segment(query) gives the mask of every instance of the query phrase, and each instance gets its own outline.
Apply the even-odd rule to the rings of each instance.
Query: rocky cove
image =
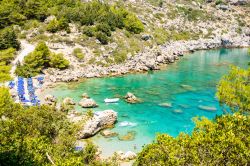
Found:
[[[223,37],[219,37],[212,39],[204,39],[185,41],[179,41],[167,43],[157,48],[146,48],[145,50],[126,60],[126,62],[118,65],[113,65],[109,67],[103,67],[95,65],[87,65],[86,67],[78,68],[74,68],[74,64],[72,65],[73,67],[62,71],[54,69],[49,69],[44,71],[47,77],[47,83],[50,82],[65,82],[76,81],[82,78],[89,78],[98,77],[113,76],[122,75],[127,73],[148,71],[149,70],[159,70],[162,65],[172,63],[179,59],[182,56],[187,53],[192,52],[199,50],[204,50],[222,48],[235,48],[248,47],[250,44],[250,36],[239,36],[233,37],[225,36]]]
[[[109,157],[115,152],[121,151],[126,152],[130,151],[134,152],[138,152],[144,144],[151,142],[155,137],[155,133],[166,133],[172,136],[176,136],[181,132],[191,132],[194,126],[192,118],[196,116],[204,116],[212,119],[212,118],[223,113],[223,109],[219,104],[215,96],[215,87],[220,78],[229,70],[229,66],[233,64],[238,66],[245,67],[249,57],[247,53],[247,49],[226,49],[222,48],[213,50],[200,50],[183,57],[176,63],[170,64],[167,70],[161,70],[154,72],[135,74],[129,74],[119,77],[92,78],[76,83],[72,86],[68,83],[59,84],[55,87],[43,92],[52,94],[62,102],[64,98],[69,97],[76,103],[81,101],[82,97],[90,97],[100,106],[92,110],[97,113],[104,110],[114,110],[117,114],[114,120],[110,120],[108,114],[106,114],[107,122],[116,122],[113,127],[106,130],[100,126],[106,123],[95,115],[88,125],[87,129],[83,129],[86,133],[87,137],[95,135],[89,139],[94,142],[100,148],[102,157]],[[123,100],[116,104],[105,104],[104,99],[108,97],[125,97],[127,92],[132,92],[142,101],[136,104],[130,104]],[[75,109],[81,112],[86,112],[87,109],[76,106]]]

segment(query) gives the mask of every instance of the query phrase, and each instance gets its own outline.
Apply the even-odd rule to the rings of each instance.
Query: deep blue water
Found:
[[[121,150],[125,151],[130,150],[135,151],[139,151],[143,145],[151,142],[155,137],[156,133],[166,133],[176,137],[181,132],[185,132],[190,133],[194,126],[192,118],[198,116],[204,116],[211,119],[218,115],[222,114],[223,112],[215,96],[216,90],[216,86],[221,77],[229,71],[231,64],[246,68],[250,57],[247,52],[247,49],[218,49],[220,50],[198,51],[192,54],[185,55],[182,59],[175,63],[167,66],[166,70],[150,72],[142,74],[131,74],[124,76],[118,77],[91,79],[75,84],[64,84],[53,89],[49,92],[62,99],[67,96],[74,98],[76,101],[80,101],[82,92],[87,92],[99,104],[99,108],[93,109],[96,111],[110,109],[117,111],[119,115],[118,122],[113,130],[117,132],[121,135],[125,134],[129,131],[135,131],[136,135],[134,141],[120,141],[117,137],[111,138],[105,138],[100,135],[95,136],[92,140],[100,146],[105,156],[109,155],[115,151]],[[119,96],[123,96],[128,92],[132,92],[144,102],[137,104],[128,104],[121,100],[118,104],[110,104],[108,105],[103,102],[104,99]],[[209,111],[198,108],[203,106],[216,108],[216,111]],[[131,126],[123,127],[119,125],[124,121],[131,122]],[[171,103],[173,107],[163,107],[158,105],[162,103]],[[87,111],[78,107],[76,108],[80,111]]]

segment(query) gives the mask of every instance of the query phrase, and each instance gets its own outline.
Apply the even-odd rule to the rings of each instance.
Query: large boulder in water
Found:
[[[45,96],[44,99],[45,103],[49,105],[51,105],[55,103],[56,103],[57,100],[55,96],[49,94]]]
[[[93,108],[98,107],[98,106],[94,100],[92,99],[83,98],[79,103],[80,106],[84,108]]]
[[[133,151],[128,151],[125,153],[121,151],[116,152],[117,155],[119,160],[124,161],[133,160],[137,157],[136,153],[132,152]]]
[[[128,92],[125,97],[126,102],[133,104],[136,103],[140,102],[140,101],[133,93],[129,92]]]
[[[63,100],[63,104],[68,105],[75,105],[75,103],[72,98],[67,97]]]
[[[114,125],[117,120],[117,112],[116,112],[112,110],[104,110],[106,111],[96,112],[93,117],[94,118],[89,119],[86,123],[83,128],[80,132],[79,134],[80,138],[84,139],[93,136],[98,132],[103,129],[107,128]]]

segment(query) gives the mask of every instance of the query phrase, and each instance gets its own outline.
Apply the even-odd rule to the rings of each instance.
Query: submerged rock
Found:
[[[190,106],[185,104],[180,104],[179,106],[186,109],[187,108],[191,107]]]
[[[133,104],[136,103],[140,102],[140,101],[133,93],[129,92],[128,92],[125,97],[126,102]]]
[[[174,109],[176,110],[172,110],[172,112],[178,114],[182,114],[184,112],[180,109]]]
[[[172,107],[172,103],[166,103],[168,102],[159,104],[159,106],[164,107]]]
[[[87,93],[83,93],[82,96],[82,98],[86,98],[86,99],[90,98]]]
[[[189,85],[181,84],[183,85],[180,85],[183,89],[188,90],[193,90],[193,87]]]
[[[198,108],[202,110],[209,111],[215,111],[218,109],[215,107],[209,106],[199,105]]]
[[[134,131],[128,131],[126,135],[119,136],[118,139],[121,141],[131,141],[135,139],[136,132]]]
[[[72,98],[67,97],[63,100],[63,104],[70,105],[75,105],[75,103]]]
[[[86,123],[83,128],[80,132],[79,135],[81,139],[89,138],[89,137],[93,136],[98,132],[101,130],[114,125],[117,120],[117,112],[116,112],[112,110],[104,110],[106,111],[96,112],[93,117],[94,118],[89,119]]]
[[[114,137],[118,136],[118,133],[114,132],[111,131],[111,130],[105,129],[107,130],[103,130],[101,133],[101,135],[105,137],[106,138]]]
[[[82,99],[79,103],[80,106],[84,108],[93,108],[98,107],[97,103],[92,99],[89,99],[86,98]]]

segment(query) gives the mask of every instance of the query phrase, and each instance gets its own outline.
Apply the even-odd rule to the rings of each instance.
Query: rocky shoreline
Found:
[[[58,82],[64,82],[77,81],[82,78],[106,77],[107,76],[116,76],[134,72],[140,72],[152,70],[159,70],[161,65],[172,63],[179,59],[179,57],[184,55],[186,53],[193,52],[199,50],[204,50],[220,48],[224,47],[227,48],[233,48],[250,47],[250,36],[224,37],[217,37],[213,39],[204,39],[185,41],[179,41],[167,43],[158,47],[150,48],[146,48],[141,52],[132,57],[129,57],[125,63],[117,65],[113,65],[109,67],[103,67],[95,65],[88,65],[84,67],[80,68],[76,68],[72,67],[68,69],[62,71],[55,69],[48,69],[43,72],[46,74],[46,80],[47,84]]]

